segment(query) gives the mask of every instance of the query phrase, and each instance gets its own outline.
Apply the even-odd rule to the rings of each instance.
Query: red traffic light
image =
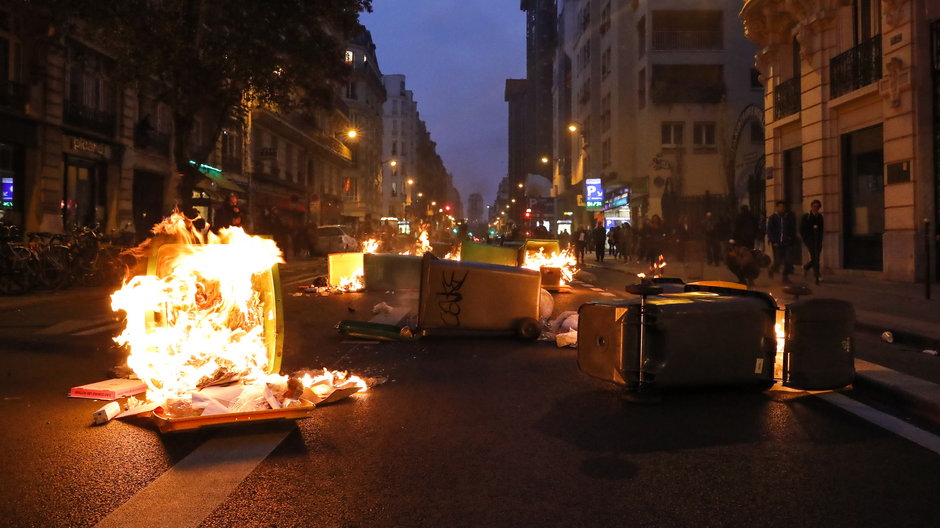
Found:
[[[529,212],[525,212],[524,215],[526,219],[532,218],[531,217],[531,213]]]
[[[445,205],[444,209],[449,212],[451,210],[451,206],[449,205]]]

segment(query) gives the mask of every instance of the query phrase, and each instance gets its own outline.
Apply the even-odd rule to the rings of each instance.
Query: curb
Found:
[[[853,386],[879,393],[903,404],[905,409],[918,416],[934,423],[940,423],[940,385],[872,363],[856,358],[856,377]]]

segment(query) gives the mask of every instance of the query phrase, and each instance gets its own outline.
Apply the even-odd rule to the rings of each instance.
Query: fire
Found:
[[[668,265],[664,258],[664,255],[660,254],[658,257],[656,262],[650,264],[650,272],[653,277],[658,277],[662,276],[662,270]]]
[[[366,391],[368,388],[366,382],[357,376],[348,376],[348,373],[344,371],[330,371],[323,368],[322,373],[312,376],[306,372],[300,379],[302,385],[306,394],[321,399],[326,397],[335,390],[340,390],[355,387],[360,391]]]
[[[560,269],[562,277],[561,284],[564,285],[571,281],[578,270],[577,265],[577,259],[570,248],[564,250],[560,252],[545,253],[544,248],[540,247],[537,251],[527,251],[525,257],[522,267],[528,269],[538,271],[543,267],[552,267]]]
[[[782,369],[785,344],[785,312],[781,310],[777,310],[775,315],[776,315],[774,328],[776,340],[776,347],[775,370],[774,376],[779,379],[782,378]]]
[[[339,283],[335,289],[348,292],[354,292],[363,290],[365,288],[364,283],[364,270],[360,268],[350,277],[341,277]]]
[[[444,257],[445,260],[461,261],[461,247],[458,243],[458,245],[452,248]]]
[[[432,251],[433,248],[429,241],[429,236],[426,228],[421,230],[413,248],[400,253],[402,255],[423,255],[424,253]]]
[[[185,216],[177,212],[153,228],[157,240],[168,240],[171,244],[152,248],[157,258],[157,274],[133,277],[111,296],[112,310],[126,313],[123,330],[114,340],[129,352],[127,364],[147,386],[147,400],[164,406],[173,414],[198,413],[190,395],[210,385],[239,382],[244,389],[228,408],[230,412],[288,405],[292,399],[287,376],[269,373],[276,367],[268,363],[272,355],[271,327],[277,317],[270,291],[272,267],[283,262],[281,251],[272,240],[246,234],[240,227],[222,228],[218,236],[197,231]],[[332,377],[346,385],[345,374]]]
[[[370,238],[363,242],[362,247],[362,252],[368,254],[372,254],[377,253],[380,245],[380,241],[374,238]]]

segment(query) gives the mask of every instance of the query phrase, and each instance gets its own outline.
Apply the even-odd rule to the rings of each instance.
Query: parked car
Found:
[[[316,252],[322,254],[355,251],[359,248],[359,243],[354,237],[349,234],[350,231],[348,227],[339,225],[327,225],[318,227],[318,238],[316,248]]]

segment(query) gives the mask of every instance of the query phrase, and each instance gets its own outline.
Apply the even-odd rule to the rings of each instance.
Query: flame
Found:
[[[461,247],[458,243],[458,245],[452,248],[444,257],[445,260],[461,261]]]
[[[182,401],[186,407],[191,393],[211,384],[239,381],[245,388],[245,394],[255,393],[273,383],[286,386],[287,376],[269,373],[269,334],[264,327],[277,317],[272,300],[266,297],[265,284],[270,284],[272,267],[283,262],[281,251],[272,240],[246,234],[240,227],[222,228],[218,235],[204,234],[193,227],[191,221],[178,211],[153,228],[157,240],[163,239],[174,244],[156,248],[157,274],[132,277],[110,297],[112,310],[125,312],[124,328],[114,340],[129,352],[127,364],[147,386],[147,401],[173,407]],[[142,253],[151,247],[143,244],[136,251]]]
[[[650,264],[650,274],[654,277],[658,277],[662,276],[662,271],[667,265],[667,264],[662,253],[658,257],[656,262]]]
[[[570,248],[564,250],[560,252],[545,253],[544,247],[540,247],[537,251],[527,251],[525,257],[522,267],[528,269],[539,271],[543,267],[552,267],[561,269],[561,285],[565,285],[572,280],[575,274],[578,270],[577,263],[577,259]]]
[[[423,228],[420,232],[413,248],[412,248],[400,253],[402,255],[423,255],[424,253],[432,251],[433,248],[430,243],[427,228]]]
[[[350,277],[341,277],[339,283],[335,289],[347,292],[354,292],[363,290],[365,288],[364,283],[364,270],[360,268]]]
[[[324,368],[321,373],[313,376],[306,372],[300,379],[302,385],[304,389],[316,397],[321,399],[326,397],[335,390],[339,390],[353,387],[357,387],[360,392],[368,390],[366,382],[357,376],[348,376],[347,371],[330,371]]]
[[[380,241],[374,238],[370,238],[363,242],[362,247],[362,252],[368,254],[372,254],[377,253],[380,245]]]
[[[776,340],[776,347],[775,368],[774,377],[782,380],[782,370],[785,345],[785,311],[781,310],[777,310],[776,313],[775,324],[774,328]]]

